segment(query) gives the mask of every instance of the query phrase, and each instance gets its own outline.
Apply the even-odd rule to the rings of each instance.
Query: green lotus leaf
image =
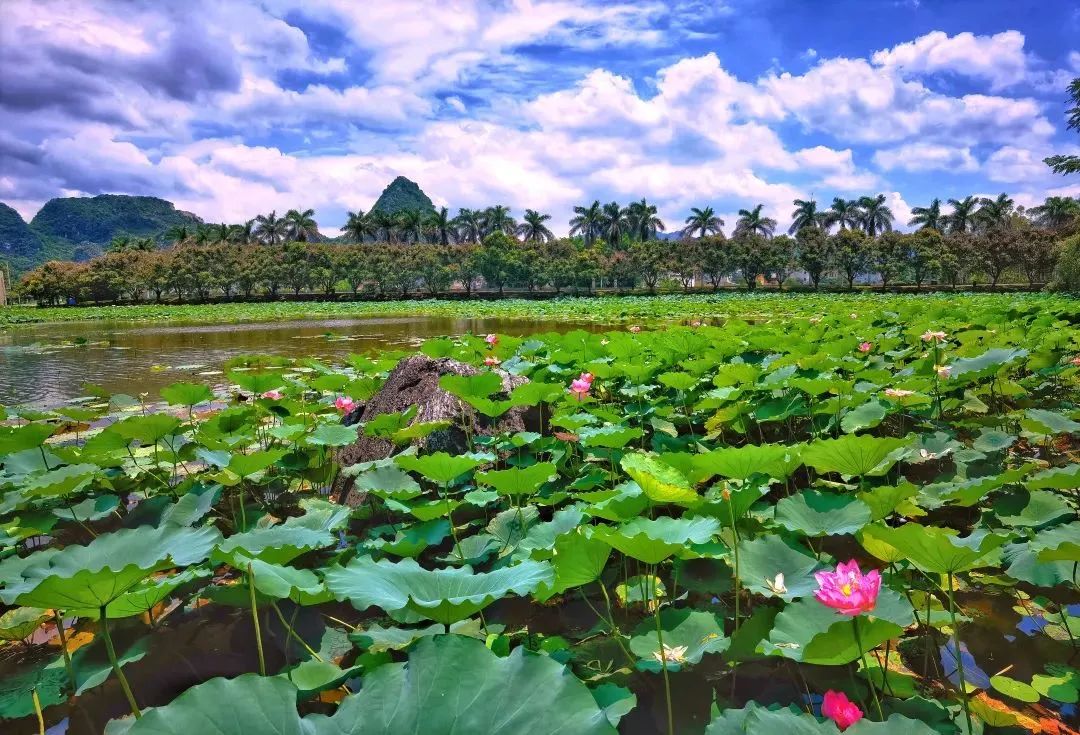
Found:
[[[856,496],[871,509],[871,520],[875,521],[880,520],[890,515],[903,504],[918,494],[920,487],[904,480],[898,485],[882,485],[865,492],[860,493]]]
[[[687,373],[671,372],[665,372],[655,377],[663,385],[677,391],[686,391],[692,389],[698,382],[697,378]]]
[[[168,414],[149,414],[129,417],[113,424],[106,429],[107,432],[119,435],[129,442],[138,440],[142,445],[153,445],[165,437],[174,434],[181,424],[180,419]]]
[[[51,554],[34,553],[21,570],[19,580],[7,584],[0,594],[4,602],[48,608],[73,609],[99,608],[117,599],[156,571],[195,564],[204,560],[222,537],[217,530],[208,527],[193,529],[170,526],[157,528],[141,526],[133,529],[123,529],[98,537],[86,546],[70,546]]]
[[[391,497],[400,500],[407,500],[420,496],[423,492],[419,484],[405,471],[394,465],[379,465],[356,475],[354,486],[358,491],[367,491],[383,498]]]
[[[106,682],[113,672],[103,640],[95,639],[92,643],[81,647],[70,655],[75,676],[75,695],[79,696],[85,692]],[[118,663],[121,667],[143,659],[150,650],[153,639],[149,636],[143,636],[120,648],[116,651]],[[52,668],[64,672],[62,658],[52,664]]]
[[[435,432],[444,430],[452,426],[454,422],[448,420],[443,420],[420,422],[415,422],[408,426],[392,433],[390,438],[396,444],[405,444],[415,439],[425,438]]]
[[[1048,469],[1032,475],[1024,484],[1029,490],[1052,489],[1074,489],[1080,486],[1080,464],[1072,464],[1067,466]]]
[[[993,513],[999,522],[1009,527],[1040,527],[1047,526],[1056,521],[1067,520],[1075,516],[1075,512],[1061,496],[1047,491],[1037,490],[1029,492],[1022,491],[998,498],[993,506]]]
[[[362,543],[363,547],[373,551],[377,551],[401,557],[417,557],[430,546],[438,545],[450,534],[450,523],[444,519],[435,519],[399,529],[392,538],[375,538]]]
[[[213,574],[210,570],[202,568],[190,568],[178,573],[141,580],[106,605],[106,614],[109,619],[132,617],[144,614],[160,602],[167,599],[176,590],[183,586],[199,580],[209,579]],[[70,606],[65,612],[76,617],[96,619],[100,617],[100,608],[94,607],[82,609]]]
[[[444,452],[438,452],[421,456],[411,455],[399,455],[395,457],[395,462],[403,469],[416,472],[435,483],[442,485],[448,485],[461,476],[482,464],[480,460],[464,456],[454,456]]]
[[[41,708],[47,708],[65,701],[70,679],[63,667],[63,659],[59,657],[53,662],[42,660],[26,663],[20,666],[8,666],[0,680],[0,722],[35,716],[35,707],[32,693],[37,692]]]
[[[557,467],[548,461],[524,467],[515,467],[504,470],[497,470],[477,473],[475,478],[478,483],[492,487],[501,495],[530,495],[538,491],[544,483],[554,480],[557,476]]]
[[[335,689],[342,685],[346,681],[362,671],[363,666],[355,666],[348,669],[343,669],[331,662],[308,659],[278,675],[288,680],[297,688],[301,697],[309,697],[319,692]]]
[[[1070,434],[1080,432],[1080,423],[1073,420],[1058,412],[1040,409],[1027,409],[1026,418],[1022,423],[1026,428],[1030,428],[1041,434],[1052,435],[1066,433]]]
[[[691,519],[685,518],[678,519],[664,516],[655,519],[639,518],[617,527],[600,525],[592,528],[592,538],[601,540],[626,555],[649,564],[655,564],[685,549],[691,544],[703,544],[711,540],[720,530],[719,522],[711,518],[700,517]]]
[[[997,691],[1016,700],[1028,703],[1034,703],[1040,701],[1040,694],[1030,685],[1003,675],[997,675],[990,678],[991,686]]]
[[[997,560],[991,555],[1009,540],[1008,536],[995,535],[983,529],[975,531],[965,538],[960,538],[956,531],[946,528],[922,526],[915,523],[908,523],[896,528],[879,525],[868,525],[861,531],[860,540],[868,551],[876,555],[874,548],[863,540],[877,541],[895,549],[906,559],[925,572],[942,574],[959,572],[993,564]]]
[[[798,465],[799,455],[798,447],[775,444],[763,444],[721,448],[694,456],[693,463],[711,476],[715,474],[728,479],[745,480],[757,474],[763,474],[778,480],[786,479]]]
[[[495,515],[486,527],[486,531],[498,541],[502,550],[512,547],[516,547],[524,539],[531,528],[539,521],[539,510],[534,506],[528,505],[521,508],[510,508]]]
[[[229,471],[241,478],[252,476],[267,469],[281,460],[288,452],[284,449],[273,449],[253,452],[249,454],[233,454],[227,466]]]
[[[951,364],[951,379],[988,377],[998,372],[1006,366],[1028,355],[1028,351],[1024,349],[993,348],[976,357],[972,358],[958,358]]]
[[[779,501],[776,506],[776,522],[790,530],[802,533],[812,537],[853,534],[871,522],[871,510],[865,503],[854,497],[808,489],[796,495],[790,496]]]
[[[542,585],[535,594],[542,601],[573,588],[583,586],[598,580],[606,565],[612,551],[611,545],[600,539],[592,538],[586,534],[585,530],[580,528],[572,532],[560,536],[555,540],[551,562],[554,568],[554,579],[550,585]]]
[[[33,423],[16,427],[0,426],[0,456],[7,455],[30,449],[35,449],[43,445],[47,439],[55,433],[60,426],[52,424]]]
[[[306,437],[306,442],[310,445],[324,447],[342,447],[353,443],[357,440],[358,434],[356,426],[346,426],[336,423],[320,423],[314,431]]]
[[[538,382],[534,381],[520,385],[513,389],[510,395],[510,402],[515,406],[534,406],[544,402],[550,402],[564,393],[565,387],[559,384]]]
[[[414,405],[401,412],[389,412],[381,414],[365,422],[363,426],[363,432],[365,436],[387,439],[391,439],[396,433],[407,429],[418,411],[418,407]]]
[[[1050,664],[1047,668],[1047,675],[1037,674],[1032,677],[1032,687],[1040,694],[1056,701],[1068,704],[1074,704],[1080,701],[1080,672],[1067,666]]]
[[[24,495],[29,498],[61,497],[79,492],[89,487],[100,470],[96,465],[88,464],[76,464],[62,467],[27,479],[22,488]]]
[[[260,395],[268,391],[280,388],[286,384],[282,372],[262,371],[247,371],[235,370],[228,373],[228,379],[241,388],[253,394]]]
[[[1013,579],[1040,587],[1052,587],[1073,582],[1074,572],[1073,563],[1066,561],[1041,561],[1036,550],[1026,543],[1008,544],[1003,547],[1004,573]]]
[[[1041,531],[1031,540],[1030,545],[1031,549],[1037,552],[1039,561],[1059,561],[1080,562],[1080,520],[1068,524],[1060,525],[1050,529]]]
[[[376,622],[362,630],[357,630],[349,633],[348,638],[357,648],[374,653],[395,650],[403,650],[421,638],[445,634],[447,626],[437,623],[421,628],[412,627],[406,628],[399,627],[385,628]],[[451,624],[449,628],[451,633],[483,639],[487,637],[479,620],[467,619]]]
[[[240,570],[246,569],[247,563],[252,559],[260,559],[271,564],[286,564],[297,557],[309,551],[334,545],[338,542],[333,535],[326,531],[282,524],[266,528],[257,528],[230,536],[220,543],[213,553],[213,560],[227,563]]]
[[[814,557],[790,547],[776,535],[766,535],[750,541],[744,540],[739,543],[739,574],[742,585],[750,591],[766,596],[774,596],[788,601],[809,595],[818,587],[813,575],[821,566]],[[777,592],[770,585],[779,573],[784,575],[785,592]],[[729,557],[728,563],[734,565],[734,557]]]
[[[836,735],[838,729],[830,720],[821,721],[797,708],[766,708],[751,701],[744,709],[725,709],[715,716],[705,731],[705,735],[804,735]],[[843,731],[847,735],[939,735],[939,731],[924,723],[898,714],[892,714],[883,722],[877,722],[863,718]]]
[[[621,449],[642,436],[643,432],[640,428],[623,426],[615,423],[600,427],[585,427],[578,431],[579,438],[583,446],[593,448]]]
[[[878,399],[872,399],[846,412],[841,420],[841,428],[845,433],[852,434],[862,430],[877,427],[889,412],[890,406]]]
[[[425,569],[409,558],[396,563],[385,560],[376,562],[367,557],[357,557],[345,567],[330,568],[325,575],[326,586],[341,600],[347,600],[360,611],[375,606],[389,612],[407,609],[425,618],[446,624],[468,617],[509,594],[524,595],[532,592],[541,584],[550,584],[554,579],[554,571],[548,562],[529,561],[485,573],[476,573],[468,566],[430,570]]]
[[[908,444],[908,440],[899,438],[887,438],[864,435],[849,434],[836,439],[829,439],[814,441],[804,447],[801,454],[802,461],[822,473],[835,472],[847,477],[884,475],[898,460],[899,451]]]
[[[683,474],[673,467],[662,462],[655,456],[642,453],[630,453],[623,456],[620,462],[623,469],[638,485],[647,497],[655,503],[675,503],[685,505],[693,505],[700,501],[700,497]]]
[[[160,393],[163,399],[170,404],[191,407],[212,400],[213,394],[208,385],[179,382],[161,389]]]
[[[637,705],[637,696],[628,689],[609,682],[605,682],[591,691],[597,705],[601,707],[608,721],[613,727],[617,727],[622,717],[629,713]]]
[[[1003,451],[1014,444],[1018,440],[1016,436],[999,430],[991,429],[984,429],[974,441],[972,444],[972,448],[978,451],[987,453],[994,452]]]
[[[261,594],[274,599],[290,599],[306,603],[326,592],[323,585],[315,573],[306,569],[299,569],[279,564],[268,563],[260,559],[255,559],[249,562],[255,589]]]
[[[51,618],[50,611],[34,607],[17,607],[0,616],[0,640],[15,641],[23,640],[33,633],[43,622]]]
[[[494,372],[483,372],[472,376],[456,375],[445,375],[439,378],[439,388],[463,400],[478,398],[486,398],[503,390],[503,384],[501,376]]]
[[[73,522],[93,522],[111,515],[119,506],[120,498],[114,495],[106,494],[88,498],[69,507],[58,507],[51,510],[54,515],[63,520]]]
[[[669,652],[666,664],[669,669],[678,671],[682,664],[698,664],[705,653],[721,653],[727,649],[731,641],[724,633],[723,621],[713,613],[686,609],[667,608],[660,613],[660,623],[663,633],[663,645]],[[643,660],[637,665],[647,670],[659,671],[662,664],[660,640],[654,620],[645,620],[636,628],[629,644],[630,651]],[[677,660],[672,660],[671,649],[677,649]]]
[[[159,525],[192,526],[202,519],[211,511],[221,494],[222,486],[216,485],[197,485],[180,497],[177,502],[164,509]]]

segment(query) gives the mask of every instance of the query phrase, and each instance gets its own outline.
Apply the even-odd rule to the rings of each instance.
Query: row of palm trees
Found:
[[[340,230],[353,242],[478,243],[497,231],[529,243],[542,243],[556,239],[548,224],[552,216],[529,208],[519,222],[507,206],[497,205],[482,209],[462,208],[452,217],[446,207],[428,212],[412,208],[394,213],[378,210],[349,212],[346,224]],[[1049,197],[1042,205],[1025,210],[1004,193],[994,198],[969,196],[962,199],[948,199],[945,205],[937,197],[926,207],[914,207],[909,227],[932,228],[944,234],[963,233],[1009,228],[1018,217],[1025,216],[1038,226],[1056,231],[1080,217],[1080,200],[1064,197]],[[311,242],[321,238],[312,210],[290,210],[280,219],[274,211],[238,225],[221,224],[174,227],[165,234],[168,241],[202,244],[213,242],[260,243],[273,246],[292,241]],[[643,198],[624,207],[615,202],[575,206],[569,232],[571,237],[581,237],[588,247],[600,241],[616,248],[624,241],[642,242],[654,239],[667,228],[658,215],[657,207]],[[872,237],[892,230],[895,218],[883,194],[850,199],[835,197],[830,206],[821,210],[815,199],[795,199],[789,235],[807,227],[829,230],[859,230]],[[678,234],[683,237],[722,235],[725,222],[710,206],[692,208]],[[764,203],[738,212],[733,235],[756,234],[768,238],[774,236],[778,222],[764,213]],[[143,240],[121,236],[115,239],[111,250],[138,249],[145,247]]]

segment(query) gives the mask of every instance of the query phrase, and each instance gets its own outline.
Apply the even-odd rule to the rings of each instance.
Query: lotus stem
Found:
[[[736,527],[733,506],[730,498],[728,501],[729,514],[731,519],[733,533],[735,537],[735,542],[733,546],[733,551],[735,559],[734,576],[735,609],[734,610],[734,629],[737,634],[740,622],[740,596],[741,591],[740,578],[739,544],[738,533]]]
[[[66,635],[64,631],[63,619],[55,609],[53,612],[53,619],[56,626],[61,645],[67,673],[73,690],[77,688],[75,676],[69,651],[68,651]]]
[[[140,719],[142,715],[134,697],[130,686],[119,664],[108,625],[106,605],[101,605],[100,610],[100,616],[103,636],[108,657],[112,667],[128,702],[132,712],[136,719]]]
[[[252,564],[249,561],[247,569],[248,575],[249,596],[256,639],[260,675],[266,676],[266,669],[260,625],[258,615],[254,582],[254,576]]]
[[[36,687],[32,689],[32,699],[34,708],[38,723],[38,731],[39,735],[45,735],[45,727],[42,709]]]
[[[858,615],[852,618],[854,636],[864,670],[866,671],[872,697],[880,721],[884,721],[884,717],[883,712],[877,692],[876,686],[873,680],[873,676],[868,666],[864,649],[861,640],[858,623]]]
[[[954,652],[956,660],[956,667],[960,684],[960,692],[966,720],[967,732],[972,732],[972,722],[966,687],[964,668],[961,656],[960,641],[958,633],[958,627],[955,609],[953,590],[954,577],[951,571],[947,575],[948,586],[947,593],[951,621],[953,630]]]
[[[316,660],[322,662],[323,660],[320,655],[305,642],[295,631],[291,623],[287,621],[276,602],[271,602],[271,605],[282,624],[286,629],[289,636],[293,638]]]
[[[669,675],[667,664],[666,650],[664,646],[663,633],[659,613],[659,601],[657,600],[653,615],[657,631],[665,693],[665,697],[667,721],[667,731],[669,735],[674,735],[675,731],[673,721],[673,713]]]

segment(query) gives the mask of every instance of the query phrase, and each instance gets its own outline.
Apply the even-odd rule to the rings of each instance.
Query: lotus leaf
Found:
[[[898,461],[898,451],[907,445],[907,440],[896,438],[885,438],[868,435],[856,435],[850,434],[836,439],[828,439],[812,442],[803,448],[801,456],[804,463],[823,473],[836,472],[846,477],[883,475]]]
[[[906,559],[925,572],[944,574],[960,572],[994,563],[990,555],[1009,540],[1008,536],[997,535],[983,529],[977,530],[964,538],[959,537],[956,531],[944,528],[922,526],[914,522],[895,528],[879,525],[869,525],[862,530],[860,540],[868,551],[878,556],[874,544],[867,544],[865,540],[881,542],[897,550]]]
[[[852,534],[860,530],[871,521],[871,510],[866,504],[857,498],[809,489],[781,500],[776,504],[776,522],[790,530],[802,533],[812,537]]]
[[[648,564],[656,564],[694,544],[703,544],[711,540],[719,531],[721,525],[715,519],[700,517],[691,519],[664,517],[649,519],[640,517],[618,527],[596,526],[592,528],[592,538],[600,540],[625,554]]]

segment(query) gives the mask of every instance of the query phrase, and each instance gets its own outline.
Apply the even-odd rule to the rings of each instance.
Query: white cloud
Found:
[[[903,145],[895,148],[879,150],[873,156],[874,163],[885,171],[900,170],[911,172],[922,172],[938,170],[951,171],[973,171],[978,169],[978,163],[968,147],[951,146],[917,142]]]
[[[916,39],[873,54],[872,60],[875,65],[896,70],[903,76],[917,76],[940,72],[946,72],[984,79],[990,82],[992,90],[1000,90],[1023,81],[1027,73],[1027,58],[1024,51],[1025,37],[1019,31],[1009,30],[990,36],[978,36],[966,31],[951,37],[940,31],[934,31]]]

